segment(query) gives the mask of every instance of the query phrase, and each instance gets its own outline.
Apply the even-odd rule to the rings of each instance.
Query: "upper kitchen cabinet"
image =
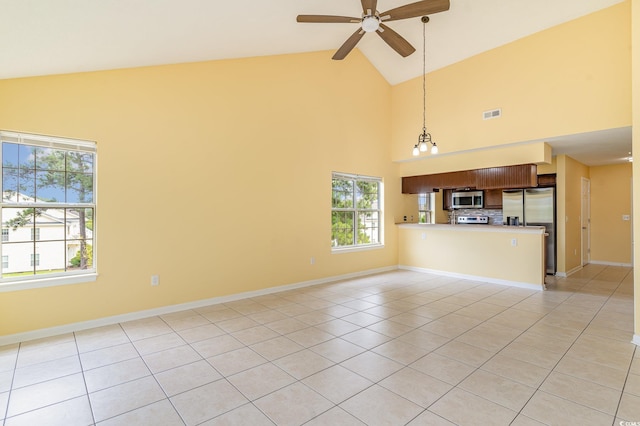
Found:
[[[502,196],[503,196],[502,189],[490,189],[484,191],[484,208],[489,209],[502,209],[503,205]]]
[[[538,183],[537,180],[537,166],[533,164],[526,165],[520,165],[480,169],[476,170],[476,188],[481,189],[506,189],[536,187]]]
[[[434,192],[434,190],[447,189],[470,188],[474,188],[476,179],[474,170],[463,171],[405,177],[402,178],[402,193],[409,194],[414,194]]]
[[[441,177],[437,174],[432,175],[427,175],[404,177],[402,179],[402,194],[420,194],[429,193],[441,187]]]
[[[537,175],[537,166],[532,164],[519,165],[480,169],[406,177],[402,177],[402,193],[411,194],[427,193],[442,189],[476,189],[480,190],[524,188],[534,187],[538,186]]]
[[[555,186],[556,184],[556,174],[545,174],[541,175],[538,175],[538,186],[540,187],[544,187]]]

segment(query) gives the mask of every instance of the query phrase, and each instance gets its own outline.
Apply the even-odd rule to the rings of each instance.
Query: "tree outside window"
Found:
[[[36,135],[18,135],[0,131],[2,142],[2,189],[1,216],[3,232],[2,252],[17,260],[2,272],[3,281],[43,274],[65,274],[83,271],[94,271],[93,251],[95,218],[95,144],[87,142],[45,137]],[[11,240],[4,239],[5,229],[11,232]]]
[[[424,193],[422,194],[418,194],[418,207],[419,223],[431,223],[432,210],[431,209],[431,193]]]
[[[380,178],[358,176],[338,173],[333,173],[332,182],[332,234],[331,239],[333,248],[377,245],[381,245],[381,192],[382,182]]]

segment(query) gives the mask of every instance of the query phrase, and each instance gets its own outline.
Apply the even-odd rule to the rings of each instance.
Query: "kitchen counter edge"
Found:
[[[513,233],[536,234],[541,234],[545,233],[545,226],[518,226],[496,225],[484,225],[462,224],[450,225],[452,224],[442,224],[398,223],[397,225],[401,228],[439,230],[463,231],[472,232],[500,232]]]

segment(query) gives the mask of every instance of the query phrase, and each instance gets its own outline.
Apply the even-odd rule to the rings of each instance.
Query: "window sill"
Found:
[[[91,273],[43,278],[16,280],[11,281],[7,280],[4,281],[0,280],[0,292],[8,292],[42,288],[91,282],[97,281],[97,272],[91,272]]]
[[[373,245],[360,246],[338,247],[332,248],[331,252],[334,254],[354,252],[365,251],[375,250],[384,248],[384,244],[371,244]]]

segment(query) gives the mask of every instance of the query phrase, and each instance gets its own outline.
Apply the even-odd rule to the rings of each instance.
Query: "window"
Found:
[[[7,283],[45,277],[50,278],[60,277],[60,283],[70,282],[67,277],[95,274],[94,244],[96,199],[95,190],[96,145],[92,142],[0,131],[2,170],[2,199],[0,206],[3,235],[0,247],[3,258],[3,268],[0,283]],[[13,260],[9,266],[4,256],[11,256]]]
[[[382,219],[382,182],[380,178],[337,173],[333,173],[332,180],[332,245],[333,249],[366,246],[378,246],[382,244],[382,232],[381,227]]]
[[[9,266],[9,256],[7,255],[3,255],[2,258],[2,269],[7,269]]]
[[[432,214],[431,209],[431,194],[427,193],[418,195],[418,214],[419,218],[418,223],[432,223],[431,218]]]

